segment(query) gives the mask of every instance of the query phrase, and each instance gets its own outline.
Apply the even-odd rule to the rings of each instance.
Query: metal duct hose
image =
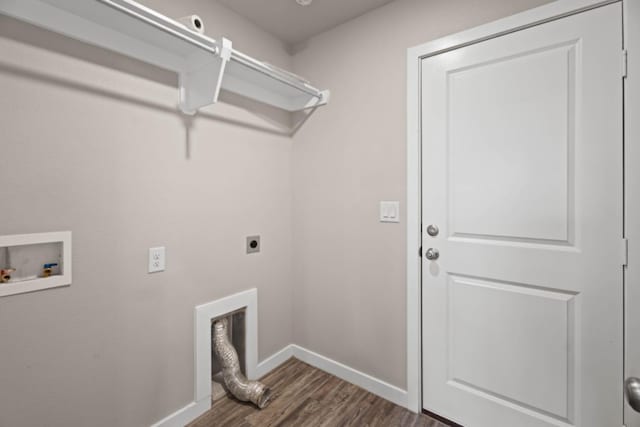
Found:
[[[227,331],[228,325],[228,319],[224,318],[213,323],[213,350],[222,368],[223,379],[226,386],[233,396],[239,400],[252,402],[260,409],[264,408],[270,403],[271,393],[270,389],[263,384],[257,381],[249,381],[241,372],[237,352],[229,340]]]

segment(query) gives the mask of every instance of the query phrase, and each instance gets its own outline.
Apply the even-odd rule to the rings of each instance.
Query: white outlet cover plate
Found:
[[[399,201],[380,201],[380,222],[385,222],[398,223],[400,220]]]
[[[160,272],[165,270],[165,262],[166,264],[165,255],[165,247],[155,247],[149,249],[149,257],[148,272],[151,273]]]

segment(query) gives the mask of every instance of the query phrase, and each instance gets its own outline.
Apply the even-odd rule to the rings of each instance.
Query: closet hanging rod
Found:
[[[216,55],[220,54],[216,41],[205,35],[194,33],[187,29],[188,35],[185,35],[171,28],[166,25],[162,25],[161,21],[165,21],[173,26],[176,22],[165,16],[158,13],[151,9],[141,5],[139,14],[122,5],[122,0],[97,0],[122,12],[127,13],[131,16],[156,27],[161,30],[178,37]],[[231,56],[231,59],[241,63],[244,65],[302,91],[314,96],[321,97],[321,91],[311,87],[298,79],[293,80],[287,75],[267,66],[262,62],[238,51],[233,48]],[[207,43],[197,40],[198,37],[209,43]],[[182,29],[180,24],[178,24],[178,29]],[[150,15],[154,19],[149,19]]]
[[[121,12],[141,21],[169,34],[177,37],[187,42],[217,55],[219,54],[219,49],[215,41],[206,36],[195,33],[177,22],[143,5],[136,3],[137,8],[131,8],[132,2],[125,0],[96,0],[102,3]],[[205,44],[203,41],[211,42]],[[202,41],[197,38],[203,39]]]

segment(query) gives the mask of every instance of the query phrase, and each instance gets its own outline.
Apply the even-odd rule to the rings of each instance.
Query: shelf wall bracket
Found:
[[[217,102],[219,95],[226,66],[231,58],[232,52],[232,41],[222,37],[217,44],[217,56],[208,55],[204,60],[195,61],[193,65],[179,73],[179,90],[180,98],[179,107],[182,112],[189,115],[194,115],[198,109]]]

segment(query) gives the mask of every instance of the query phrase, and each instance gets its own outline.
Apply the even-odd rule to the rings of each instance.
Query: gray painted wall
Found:
[[[378,223],[378,206],[380,200],[400,200],[403,218],[406,201],[406,48],[422,43],[543,4],[549,0],[402,0],[393,2],[310,40],[294,57],[294,70],[321,87],[331,88],[331,104],[316,114],[295,137],[293,148],[294,230],[294,341],[300,345],[402,388],[406,388],[406,248],[406,221],[396,224]]]

